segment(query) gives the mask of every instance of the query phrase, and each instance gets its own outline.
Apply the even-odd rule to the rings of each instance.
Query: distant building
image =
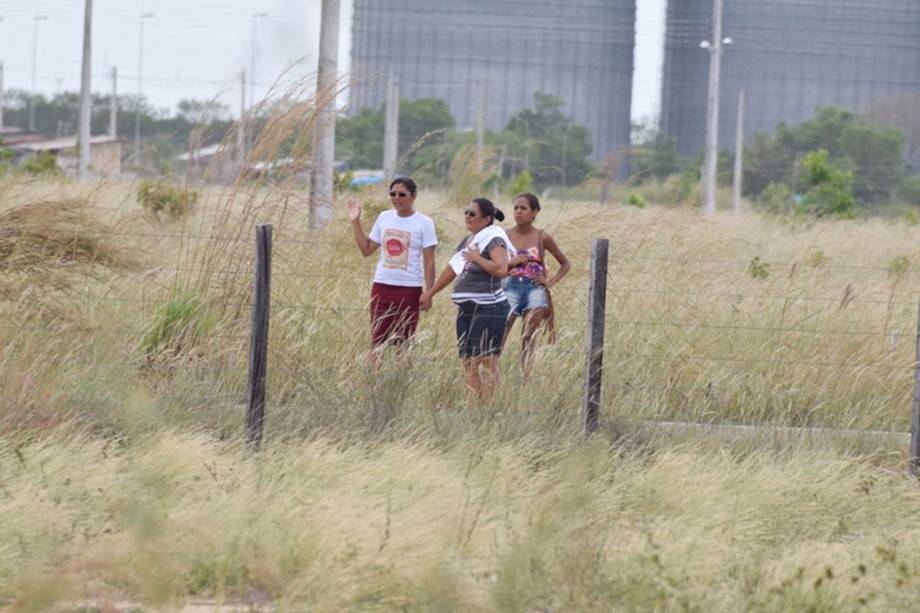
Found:
[[[220,143],[205,146],[181,153],[173,157],[176,163],[175,172],[190,179],[201,180],[208,176],[229,181],[240,170],[236,152],[233,148],[229,148]]]
[[[30,134],[17,138],[4,139],[4,143],[16,156],[17,163],[21,163],[29,159],[33,159],[44,153],[57,157],[57,166],[67,173],[76,174],[78,163],[77,136],[52,139],[35,139],[39,135]],[[91,172],[104,177],[115,177],[121,173],[121,163],[122,149],[120,140],[107,135],[91,136],[89,168]]]
[[[0,131],[0,146],[7,148],[11,148],[19,144],[43,141],[49,139],[44,135],[25,131],[17,127],[5,126]]]
[[[879,0],[856,2],[849,0],[731,0],[724,3],[723,36],[732,38],[722,54],[719,136],[719,147],[733,150],[738,92],[746,91],[745,135],[749,140],[756,132],[773,131],[780,123],[797,124],[812,118],[819,107],[834,106],[861,113],[886,97],[907,92],[920,92],[920,3],[916,0]],[[709,52],[700,48],[700,41],[711,39],[712,0],[668,0],[662,99],[661,136],[673,138],[682,154],[694,155],[704,150],[705,138]]]
[[[401,99],[412,100],[433,97],[447,101],[460,129],[475,127],[482,81],[486,89],[485,124],[491,130],[503,130],[513,114],[533,106],[534,93],[550,94],[564,100],[564,112],[591,131],[595,159],[629,144],[636,0],[463,0],[354,0],[351,73],[350,108],[352,115],[365,108],[377,109],[384,103],[388,70],[392,69],[400,84]]]

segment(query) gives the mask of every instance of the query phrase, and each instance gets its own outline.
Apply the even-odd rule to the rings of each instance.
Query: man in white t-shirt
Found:
[[[389,187],[389,195],[393,209],[380,213],[368,237],[360,223],[361,206],[354,200],[348,200],[348,215],[359,251],[366,257],[382,246],[374,276],[370,304],[371,326],[371,361],[376,364],[378,351],[373,351],[388,344],[400,345],[413,335],[417,326],[419,313],[419,299],[422,293],[423,279],[425,288],[431,288],[435,279],[435,249],[437,242],[433,221],[413,208],[417,193],[417,184],[410,178],[400,177],[393,180]]]

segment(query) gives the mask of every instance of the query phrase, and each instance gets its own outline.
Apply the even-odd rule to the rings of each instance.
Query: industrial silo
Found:
[[[874,0],[868,3],[851,0],[724,0],[723,37],[731,37],[731,44],[723,47],[720,98],[719,147],[733,150],[738,91],[745,91],[746,109],[744,125],[747,139],[757,132],[771,132],[779,123],[796,124],[810,119],[820,107],[833,106],[861,113],[888,96],[909,92],[920,92],[920,3],[916,0]],[[668,0],[661,119],[661,136],[674,138],[681,152],[692,156],[704,149],[709,55],[699,42],[711,39],[712,0]]]
[[[355,0],[353,9],[352,82],[349,101],[350,112],[355,113],[364,108],[379,108],[385,99],[387,71],[391,68],[400,83],[400,97],[409,100],[431,97],[446,100],[461,129],[475,126],[481,88],[485,88],[485,122],[488,129],[502,130],[512,115],[533,105],[534,93],[550,94],[564,100],[563,111],[592,132],[595,159],[629,144],[634,40],[635,0]]]

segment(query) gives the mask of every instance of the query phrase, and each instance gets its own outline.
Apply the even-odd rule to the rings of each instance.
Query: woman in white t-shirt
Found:
[[[348,200],[348,215],[359,251],[366,257],[382,246],[373,280],[370,307],[371,329],[371,361],[376,365],[380,348],[391,344],[399,346],[410,338],[416,330],[419,314],[419,299],[422,293],[423,279],[425,287],[430,288],[435,280],[435,249],[437,242],[433,220],[414,209],[418,186],[411,178],[397,177],[389,185],[389,196],[393,209],[380,213],[368,237],[360,223],[361,206],[354,200]]]

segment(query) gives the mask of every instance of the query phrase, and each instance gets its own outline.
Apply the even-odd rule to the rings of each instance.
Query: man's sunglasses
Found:
[[[390,191],[389,194],[390,197],[405,197],[409,195],[411,195],[407,192],[395,191]]]

